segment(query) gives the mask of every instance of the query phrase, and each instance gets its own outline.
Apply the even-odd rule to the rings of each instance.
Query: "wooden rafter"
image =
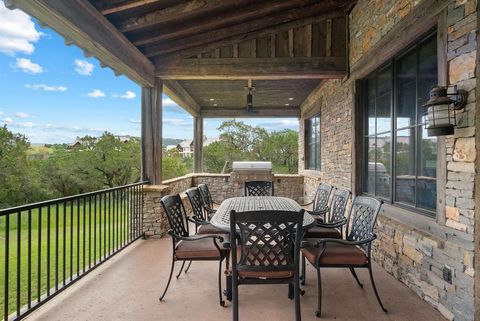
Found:
[[[191,96],[177,81],[173,80],[163,80],[163,89],[164,93],[176,103],[192,115],[192,116],[197,117],[200,115],[200,107],[198,104]]]
[[[227,58],[205,59],[187,59],[180,61],[163,62],[156,65],[156,76],[165,79],[309,79],[340,78],[344,76],[346,71],[346,62],[344,57],[288,57],[286,58]]]
[[[87,53],[99,59],[103,64],[111,67],[116,73],[125,75],[143,86],[154,86],[154,68],[152,63],[122,34],[92,5],[86,0],[59,1],[55,0],[9,0],[4,2],[8,8],[16,7],[21,9],[50,27],[70,41],[74,42]]]
[[[204,15],[208,15],[222,10],[233,10],[250,3],[254,2],[254,0],[239,0],[235,1],[215,0],[192,0],[187,2],[153,11],[139,16],[130,18],[118,24],[118,27],[121,32],[130,32],[141,29],[153,27],[159,25],[178,21],[182,21]]]
[[[308,0],[284,1],[273,1],[257,2],[239,9],[229,11],[213,20],[211,16],[207,16],[200,20],[196,20],[180,25],[175,25],[157,30],[141,33],[141,36],[134,36],[130,37],[131,41],[136,45],[141,45],[157,43],[194,35],[224,27],[242,23],[250,20],[260,18],[273,13],[288,9],[297,8],[305,5],[312,4],[316,0]]]
[[[201,117],[208,118],[214,118],[237,117],[253,118],[266,117],[300,117],[300,107],[287,107],[283,106],[275,107],[260,107],[254,108],[254,112],[247,112],[246,106],[236,107],[236,108],[217,106],[219,107],[201,107]]]
[[[332,10],[330,7],[327,11],[322,2],[310,6],[306,6],[301,8],[283,11],[279,13],[232,26],[218,29],[208,32],[156,45],[143,47],[142,50],[147,57],[151,57],[169,54],[191,48],[204,46],[208,44],[215,43],[222,45],[222,40],[239,37],[241,38],[260,31],[264,29],[315,16],[325,19],[327,18],[341,16],[345,14],[343,9]]]
[[[172,0],[138,0],[136,1],[123,3],[110,5],[100,9],[100,12],[104,15],[108,15],[122,13],[144,7],[148,5],[153,5],[157,4],[162,5],[163,3],[166,7],[172,3]]]

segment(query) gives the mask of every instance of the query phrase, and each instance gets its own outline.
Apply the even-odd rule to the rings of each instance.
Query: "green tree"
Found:
[[[162,162],[162,176],[163,180],[167,180],[172,178],[179,177],[185,175],[189,172],[186,165],[183,161],[182,157],[176,149],[170,150],[163,149]]]

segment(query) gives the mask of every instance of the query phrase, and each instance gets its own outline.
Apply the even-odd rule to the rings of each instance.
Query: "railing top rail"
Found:
[[[97,195],[104,193],[136,186],[147,184],[150,182],[148,181],[141,181],[134,183],[125,185],[101,190],[74,195],[60,198],[44,201],[13,207],[0,210],[0,216],[4,216],[9,214],[16,213],[24,211],[35,208],[43,207],[57,204],[62,203],[81,198],[89,197]]]

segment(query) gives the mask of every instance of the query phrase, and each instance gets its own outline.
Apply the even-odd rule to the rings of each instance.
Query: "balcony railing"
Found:
[[[3,306],[3,320],[14,320],[22,318],[136,240],[143,236],[143,182],[133,184],[38,203],[0,210],[0,289],[4,288],[0,295],[0,301]]]

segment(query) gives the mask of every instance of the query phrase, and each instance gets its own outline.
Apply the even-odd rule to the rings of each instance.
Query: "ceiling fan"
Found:
[[[246,101],[247,105],[246,104],[247,112],[248,113],[256,113],[258,112],[254,110],[253,105],[253,91],[256,89],[254,88],[252,79],[248,79],[247,81],[247,85],[248,86],[244,87],[248,92],[246,97]]]

